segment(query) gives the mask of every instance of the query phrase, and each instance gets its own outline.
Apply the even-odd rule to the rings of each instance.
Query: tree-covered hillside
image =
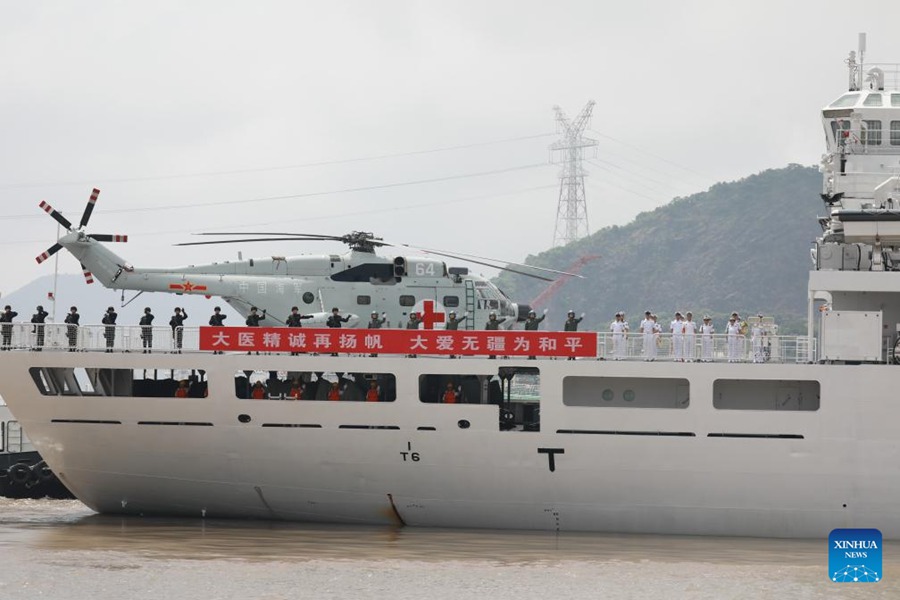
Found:
[[[743,316],[760,312],[776,316],[785,329],[797,331],[805,324],[807,275],[810,267],[809,248],[820,230],[815,218],[825,210],[819,197],[822,177],[815,168],[791,165],[783,169],[770,170],[733,182],[716,184],[707,191],[676,200],[651,212],[643,213],[626,226],[605,228],[575,243],[530,257],[527,263],[564,270],[583,255],[598,254],[602,257],[583,267],[584,280],[573,279],[560,289],[549,303],[551,328],[560,325],[568,308],[587,313],[586,324],[592,329],[606,326],[617,310],[625,310],[634,328],[646,308],[657,313],[662,323],[668,323],[676,310],[713,313],[720,327],[723,316],[737,309]],[[544,290],[544,282],[504,272],[497,282],[515,301],[528,301]]]

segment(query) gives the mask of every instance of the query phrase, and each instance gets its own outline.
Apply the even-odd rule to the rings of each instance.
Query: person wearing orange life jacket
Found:
[[[342,392],[337,381],[331,383],[331,385],[327,393],[327,400],[332,401],[337,401],[341,400],[341,396]]]
[[[254,383],[254,384],[251,390],[251,398],[255,400],[265,399],[267,394],[266,389],[262,382],[258,381]]]
[[[187,398],[189,394],[189,389],[187,380],[181,380],[178,387],[175,392],[175,397],[180,398]]]
[[[379,402],[380,391],[376,380],[370,380],[369,388],[366,393],[366,402]]]
[[[441,403],[450,404],[456,404],[459,400],[459,395],[454,387],[453,382],[447,382],[446,389],[441,396]]]
[[[289,399],[294,400],[300,400],[303,398],[303,394],[305,390],[305,387],[302,382],[298,379],[294,379],[291,386],[288,396]]]

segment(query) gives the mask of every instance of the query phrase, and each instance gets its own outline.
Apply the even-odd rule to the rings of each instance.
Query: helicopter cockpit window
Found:
[[[370,305],[371,303],[371,297],[367,295],[358,295],[357,298],[357,304],[360,305]]]
[[[852,94],[846,94],[831,104],[830,107],[847,107],[854,106],[859,98],[859,94],[854,93]]]
[[[882,97],[881,93],[869,93],[864,101],[863,106],[873,106],[878,107],[882,106]]]
[[[401,295],[399,298],[399,305],[406,307],[414,306],[416,302],[415,297],[411,295]]]
[[[443,306],[450,308],[454,308],[459,306],[459,296],[443,296]]]
[[[302,296],[302,299],[304,303],[309,304],[313,303],[315,299],[315,297],[313,293],[309,292],[305,292]]]

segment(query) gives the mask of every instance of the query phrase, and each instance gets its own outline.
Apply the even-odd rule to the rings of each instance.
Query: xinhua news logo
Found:
[[[834,529],[829,536],[829,576],[832,581],[838,583],[866,583],[879,582],[882,577],[882,533],[877,529]]]

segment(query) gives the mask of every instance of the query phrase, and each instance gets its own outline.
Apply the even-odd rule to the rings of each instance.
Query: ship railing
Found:
[[[599,332],[598,337],[597,358],[608,360],[636,360],[734,362],[800,363],[816,360],[815,339],[804,336],[762,336],[758,343],[750,334],[733,338],[725,334],[715,334],[706,338],[698,334],[693,337],[683,336],[679,341],[671,334],[659,334],[649,339],[639,333],[629,333],[621,338],[609,332]],[[25,323],[0,324],[0,350],[88,351],[139,352],[199,352],[199,327],[144,327],[136,325],[86,325],[74,327],[63,324],[46,324],[42,326]],[[648,349],[655,346],[655,350],[648,353]]]
[[[199,351],[199,328],[144,327],[136,325],[92,325],[72,326],[64,324],[45,324],[15,323],[13,324],[0,324],[0,350],[96,351],[133,352],[149,351],[154,352],[176,352],[182,349],[186,351]]]
[[[627,360],[709,362],[805,363],[815,360],[815,339],[804,336],[783,336],[765,335],[755,339],[751,334],[734,336],[723,334],[684,336],[676,336],[670,333],[651,334],[629,333],[623,336],[604,332],[598,334],[598,357],[608,360]]]

